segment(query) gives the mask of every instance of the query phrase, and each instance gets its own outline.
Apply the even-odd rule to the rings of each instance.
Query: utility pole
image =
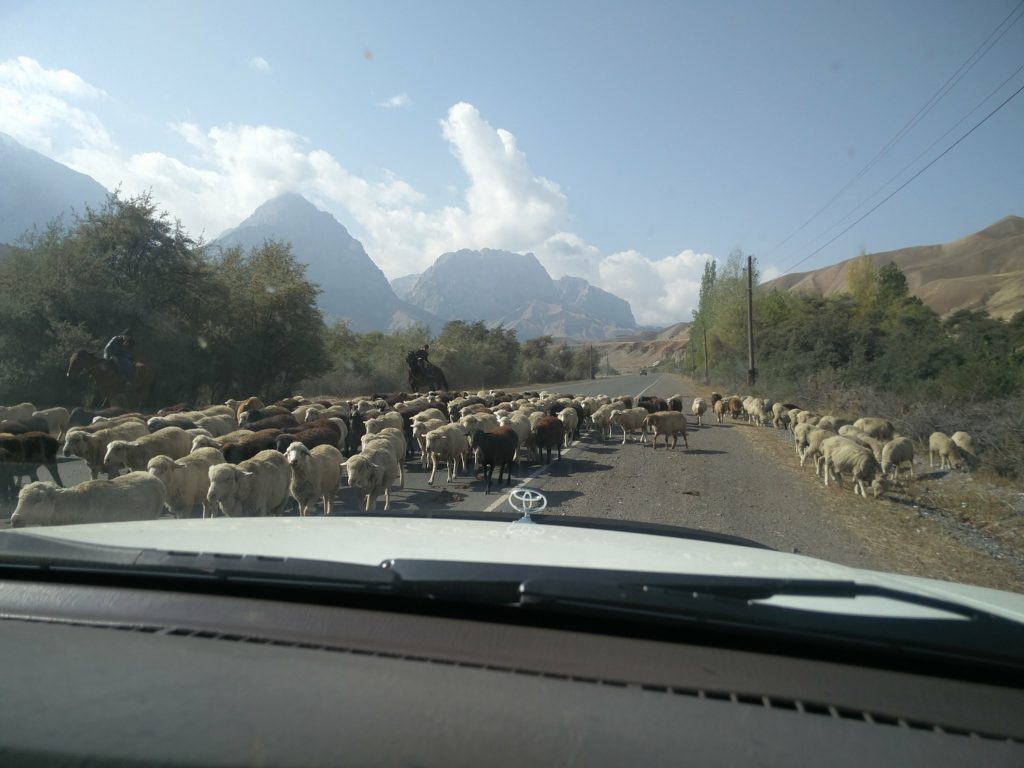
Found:
[[[756,383],[757,371],[755,365],[754,352],[753,317],[752,312],[752,293],[753,289],[752,280],[752,256],[748,255],[747,273],[748,287],[747,307],[748,311],[748,361],[747,382],[748,386],[752,386]]]

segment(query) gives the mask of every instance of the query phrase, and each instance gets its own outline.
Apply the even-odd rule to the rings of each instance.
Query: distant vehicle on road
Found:
[[[647,368],[642,367],[639,372],[639,375],[645,376],[649,374]]]

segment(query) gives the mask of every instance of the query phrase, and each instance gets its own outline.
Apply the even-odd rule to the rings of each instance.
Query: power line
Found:
[[[768,255],[775,252],[816,219],[847,191],[885,155],[945,97],[959,82],[1020,19],[1023,14],[1015,19],[1000,32],[1008,20],[1024,7],[1024,0],[1021,0],[935,93],[928,100],[908,122],[903,125],[900,129],[867,164],[858,171],[851,179],[808,219],[769,251]],[[995,40],[991,39],[998,34]]]
[[[783,273],[788,273],[805,261],[811,258],[862,221],[917,178],[940,159],[947,154],[1004,107],[1014,98],[1024,90],[1024,86],[1021,86],[998,106],[952,144],[882,200],[828,241],[818,248],[786,269]]]
[[[890,178],[862,200],[838,220],[805,243],[799,250],[809,247],[816,241],[825,236],[868,203],[916,163],[971,116],[1008,83],[1024,70],[1024,65],[1022,65],[1010,75],[965,114],[953,125]]]

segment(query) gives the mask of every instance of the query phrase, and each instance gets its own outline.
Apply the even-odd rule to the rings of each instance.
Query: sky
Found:
[[[1024,84],[1024,7],[1018,0],[757,1],[687,2],[519,0],[515,3],[447,2],[31,2],[0,0],[0,131],[126,195],[146,190],[193,234],[211,240],[278,193],[299,192],[343,223],[390,278],[422,271],[446,251],[485,247],[535,253],[554,277],[576,274],[629,300],[639,323],[661,325],[691,318],[705,260],[723,260],[737,250],[756,256],[763,278],[810,269],[868,252],[955,240],[1009,215],[1024,215],[1024,93],[1009,103],[864,220],[827,242],[968,131]]]

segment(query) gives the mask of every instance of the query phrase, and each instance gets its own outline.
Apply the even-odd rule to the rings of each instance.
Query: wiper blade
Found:
[[[396,581],[394,574],[379,566],[307,559],[111,546],[60,540],[20,532],[15,535],[0,536],[0,574],[33,572],[55,574],[115,574],[140,578],[153,576],[237,584],[267,583],[282,586],[391,591]]]

